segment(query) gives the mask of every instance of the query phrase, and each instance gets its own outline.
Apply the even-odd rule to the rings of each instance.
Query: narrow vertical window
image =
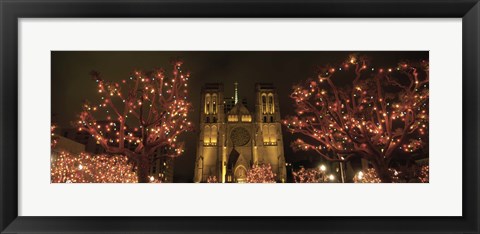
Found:
[[[270,125],[269,128],[269,141],[271,145],[275,145],[277,140],[277,138],[276,129],[274,125]]]
[[[263,128],[262,136],[263,134],[263,140],[264,144],[268,144],[269,140],[269,132],[268,132],[269,130],[267,125],[264,125]]]
[[[214,124],[211,129],[210,140],[211,145],[216,145],[217,143],[218,134],[217,133],[217,128]]]
[[[217,110],[216,111],[217,105],[217,96],[218,95],[214,94],[212,96],[212,108],[211,113],[216,114]]]
[[[210,112],[210,100],[211,102],[210,98],[210,94],[206,94],[205,101],[205,114],[209,114]]]
[[[262,95],[262,110],[265,115],[266,112],[266,96],[264,95]]]
[[[210,143],[211,131],[209,126],[205,126],[204,133],[204,145],[210,145]]]
[[[269,108],[269,112],[271,115],[274,111],[274,105],[273,96],[271,93],[269,96],[268,106]]]

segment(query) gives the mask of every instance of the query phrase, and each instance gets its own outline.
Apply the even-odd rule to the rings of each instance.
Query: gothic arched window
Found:
[[[277,145],[277,135],[276,126],[272,124],[273,125],[269,125],[265,124],[262,128],[263,141],[264,145]]]
[[[215,125],[211,127],[210,140],[210,144],[212,145],[216,145],[217,143],[217,125],[216,127]]]
[[[269,94],[268,99],[268,110],[270,114],[274,113],[274,105],[273,94]]]
[[[217,95],[215,94],[213,94],[212,99],[212,113],[215,114],[216,114],[217,110],[216,111],[217,107]]]
[[[204,145],[210,145],[211,141],[210,139],[211,137],[211,130],[209,126],[207,126],[209,125],[205,126],[203,137]]]
[[[266,96],[264,93],[262,96],[262,110],[264,114],[265,114],[267,110],[266,109],[267,106],[266,101]]]
[[[263,128],[263,133],[262,131],[263,139],[264,144],[268,144],[269,140],[269,130],[268,125],[264,125]]]
[[[277,138],[276,130],[275,125],[270,125],[269,128],[269,143],[273,145],[274,144],[276,144]]]
[[[210,94],[206,94],[205,101],[205,114],[209,114],[210,112],[210,100],[211,102]]]

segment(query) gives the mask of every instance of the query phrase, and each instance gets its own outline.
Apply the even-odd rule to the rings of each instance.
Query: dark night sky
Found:
[[[233,85],[234,81],[239,81],[239,96],[248,98],[249,109],[253,110],[254,83],[259,82],[270,82],[274,84],[279,95],[280,109],[282,117],[293,114],[293,102],[289,97],[293,85],[316,75],[317,67],[329,64],[336,65],[346,60],[349,54],[358,53],[369,57],[373,67],[394,67],[400,61],[408,60],[415,61],[424,59],[428,60],[428,52],[360,52],[280,51],[218,51],[191,51],[187,52],[175,51],[162,52],[158,51],[147,52],[141,51],[130,52],[124,51],[115,52],[105,51],[78,52],[73,51],[54,51],[52,55],[52,122],[57,123],[61,129],[71,127],[71,122],[76,120],[81,110],[82,100],[86,99],[96,104],[99,99],[95,82],[90,79],[89,72],[95,70],[101,73],[104,79],[118,81],[128,78],[132,71],[139,69],[147,71],[156,68],[164,68],[171,72],[170,60],[179,58],[184,61],[184,69],[190,71],[192,75],[189,84],[189,96],[194,108],[190,116],[191,121],[197,126],[199,117],[200,88],[204,83],[213,82],[220,82],[225,84],[225,96],[233,96]],[[180,180],[192,181],[193,175],[196,143],[198,136],[198,131],[192,133],[186,133],[183,138],[187,141],[185,154],[177,158],[175,162],[175,177]],[[286,161],[304,160],[309,154],[303,153],[294,157],[289,145],[293,138],[290,133],[284,131],[284,140]]]

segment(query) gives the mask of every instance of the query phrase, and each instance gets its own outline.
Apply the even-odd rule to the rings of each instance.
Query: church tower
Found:
[[[217,83],[210,83],[203,86],[201,93],[201,101],[200,122],[199,126],[200,130],[200,136],[197,145],[197,152],[195,168],[194,182],[206,182],[209,176],[215,176],[219,179],[219,174],[218,172],[220,168],[221,151],[222,141],[223,137],[218,133],[223,132],[225,115],[224,114],[223,98],[224,92],[223,84]]]
[[[208,178],[216,178],[218,182],[227,183],[237,182],[241,183],[246,181],[247,172],[251,169],[254,164],[270,164],[278,182],[285,182],[286,176],[279,108],[277,95],[272,84],[256,84],[255,89],[255,109],[253,113],[246,107],[244,102],[240,102],[238,98],[238,83],[234,83],[234,106],[230,108],[224,108],[224,93],[222,84],[206,84],[201,90],[201,105],[203,109],[200,115],[200,134],[197,149],[194,182],[207,182]]]
[[[258,164],[267,163],[271,165],[273,171],[277,176],[277,180],[284,182],[286,181],[286,176],[285,159],[283,147],[283,141],[280,111],[279,106],[278,95],[274,86],[270,83],[257,83],[255,86],[255,123],[258,130],[257,139],[261,146],[257,149],[258,159]]]

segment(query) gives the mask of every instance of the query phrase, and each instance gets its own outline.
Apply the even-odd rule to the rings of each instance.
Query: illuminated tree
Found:
[[[51,149],[55,148],[55,146],[56,146],[58,142],[58,138],[54,132],[56,128],[56,126],[55,125],[51,125]]]
[[[354,183],[380,183],[382,182],[378,176],[374,168],[369,168],[364,171],[361,171],[356,174],[353,179]],[[391,173],[393,172],[391,168],[389,171]],[[396,182],[396,180],[392,179],[392,182]]]
[[[328,182],[334,179],[332,175],[328,176],[324,170],[314,169],[309,169],[301,168],[300,170],[292,172],[295,184],[296,183],[323,183]]]
[[[420,170],[418,170],[416,175],[418,179],[421,183],[429,183],[429,165],[422,165],[420,168]]]
[[[392,182],[397,183],[415,182],[422,183],[429,183],[429,165],[424,164],[426,165],[414,166],[410,169],[398,170],[392,168],[388,169],[392,179]],[[378,176],[374,168],[369,168],[364,171],[360,171],[354,176],[353,181],[356,183],[378,183],[382,182]]]
[[[275,183],[275,176],[276,176],[273,172],[270,164],[262,164],[256,165],[258,164],[254,165],[253,165],[252,169],[248,170],[247,173],[247,183]]]
[[[407,159],[416,151],[420,150],[427,144],[428,136],[429,65],[427,60],[416,63],[401,62],[397,66],[382,68],[370,66],[368,59],[352,55],[347,61],[339,66],[327,66],[322,68],[317,77],[295,87],[291,96],[295,102],[297,116],[287,117],[284,123],[290,131],[301,136],[291,145],[298,150],[312,150],[328,161],[339,162],[346,162],[356,157],[368,160],[375,169],[382,182],[392,182],[392,176],[389,170],[393,159],[400,157]]]
[[[207,181],[207,183],[218,183],[218,180],[216,176],[208,176]]]
[[[92,72],[91,76],[98,84],[98,93],[101,99],[100,104],[85,103],[79,120],[76,124],[79,131],[86,131],[94,137],[107,153],[124,155],[135,165],[139,182],[144,183],[149,182],[149,170],[152,164],[156,159],[158,150],[162,150],[163,156],[175,157],[183,153],[183,144],[176,140],[181,133],[191,129],[191,123],[186,119],[192,105],[187,101],[187,85],[190,74],[182,72],[182,62],[175,62],[173,66],[172,77],[167,77],[164,71],[160,69],[149,72],[136,71],[127,79],[120,83],[103,80],[98,72]],[[97,121],[97,117],[106,116],[106,121]]]
[[[137,174],[133,169],[133,165],[128,162],[127,158],[121,155],[91,155],[83,153],[79,155],[74,155],[66,152],[62,152],[51,159],[51,182],[54,183],[134,183],[138,182]]]

